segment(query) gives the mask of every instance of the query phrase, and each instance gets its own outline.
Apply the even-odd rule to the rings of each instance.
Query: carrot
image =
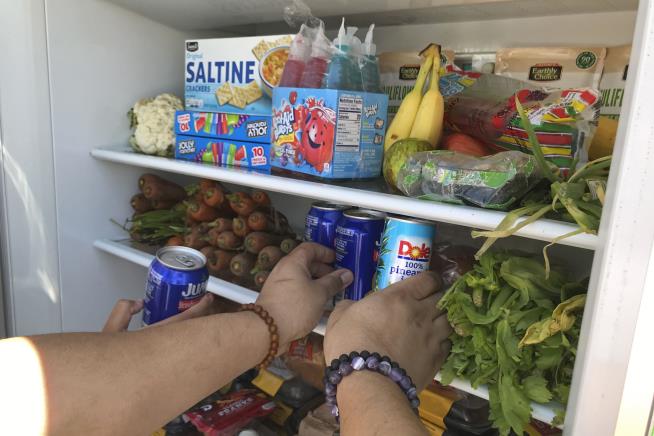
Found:
[[[281,242],[280,247],[283,253],[288,254],[292,251],[299,245],[299,241],[296,240],[292,238],[286,238]]]
[[[158,176],[153,174],[147,173],[144,174],[140,176],[138,181],[139,189],[143,192],[144,189],[146,184],[151,183],[163,183],[166,181],[165,180]]]
[[[271,245],[263,248],[258,254],[257,263],[260,268],[267,270],[271,270],[281,259],[285,255],[279,247],[275,245]]]
[[[238,192],[227,196],[231,209],[237,214],[241,216],[247,216],[256,210],[257,205],[254,201],[248,194],[242,192]]]
[[[198,250],[202,249],[207,243],[204,239],[202,234],[198,232],[192,232],[184,235],[184,245],[191,248]]]
[[[259,206],[269,206],[271,205],[271,201],[267,193],[263,191],[259,190],[256,190],[252,192],[251,196],[255,203]]]
[[[263,287],[270,274],[270,271],[264,270],[259,270],[254,276],[254,282],[257,289],[261,290]]]
[[[222,204],[225,200],[225,193],[220,187],[217,186],[206,189],[203,193],[203,201],[208,205],[212,207],[217,207]]]
[[[184,237],[180,235],[174,235],[168,239],[165,245],[168,246],[180,246],[184,245]]]
[[[245,239],[245,246],[246,250],[253,254],[257,254],[265,247],[271,245],[277,245],[282,241],[282,237],[277,235],[272,234],[263,232],[254,232],[247,235]]]
[[[228,230],[232,230],[232,228],[233,220],[231,220],[227,218],[220,217],[209,223],[209,226],[214,229],[218,229],[219,233],[220,232]]]
[[[274,225],[272,221],[267,214],[260,211],[256,211],[248,216],[247,223],[250,228],[255,231],[274,231]]]
[[[143,213],[152,210],[153,206],[151,202],[141,193],[140,194],[136,194],[131,198],[130,203],[132,207],[136,213]]]
[[[233,219],[233,232],[237,235],[241,237],[244,237],[252,231],[248,225],[247,220],[241,217],[237,217]]]
[[[243,242],[242,238],[238,237],[234,232],[230,231],[224,231],[218,236],[216,241],[219,248],[227,250],[233,250],[237,249],[241,247]]]
[[[156,210],[158,210],[171,209],[177,202],[173,200],[161,199],[154,199],[152,200],[151,201],[152,207]]]
[[[250,275],[250,271],[254,268],[256,259],[255,256],[250,253],[241,253],[236,255],[231,259],[230,266],[230,270],[235,276],[243,278]]]
[[[211,273],[213,271],[217,272],[224,271],[229,271],[230,263],[232,259],[236,256],[236,252],[232,252],[218,249],[219,250],[214,250],[214,255],[210,262],[208,262],[208,267]]]
[[[214,180],[206,179],[200,179],[198,184],[200,192],[205,192],[206,190],[221,186],[220,183]]]
[[[202,222],[206,222],[215,220],[218,216],[218,212],[214,209],[201,202],[195,201],[189,201],[187,209],[187,215],[192,219],[196,221]]]
[[[199,250],[207,259],[207,264],[209,263],[210,259],[214,257],[214,254],[215,248],[210,245],[206,245],[208,246],[203,247]]]
[[[185,189],[174,183],[162,179],[162,181],[158,181],[146,182],[143,188],[143,193],[145,197],[151,200],[156,199],[161,199],[174,200],[175,202],[184,200],[187,196]]]

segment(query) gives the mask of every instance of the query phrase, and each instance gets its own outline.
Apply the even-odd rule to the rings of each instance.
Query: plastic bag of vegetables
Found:
[[[174,122],[175,112],[183,109],[182,101],[174,95],[165,93],[154,98],[142,99],[136,102],[127,114],[130,119],[130,127],[134,130],[129,141],[133,148],[142,153],[163,156],[172,156],[172,152],[175,142]]]
[[[470,204],[484,208],[495,209],[506,209],[522,197],[542,180],[543,176],[533,156],[517,151],[502,152],[491,156],[478,157],[450,151],[435,150],[413,154],[400,169],[397,180],[397,187],[406,195],[423,199],[463,204]]]

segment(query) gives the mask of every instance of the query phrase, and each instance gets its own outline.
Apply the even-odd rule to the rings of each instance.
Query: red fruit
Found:
[[[478,140],[470,136],[460,133],[454,133],[447,136],[442,143],[442,149],[479,157],[490,155],[492,152]]]
[[[289,102],[293,105],[296,103],[297,99],[297,92],[295,91],[291,91],[289,94]]]

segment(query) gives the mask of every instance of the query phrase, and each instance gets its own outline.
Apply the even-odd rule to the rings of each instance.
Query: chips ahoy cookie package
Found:
[[[386,128],[388,96],[382,94],[328,89],[288,88],[278,87],[273,90],[272,109],[272,139],[270,163],[272,167],[327,179],[358,179],[373,178],[380,175],[383,156],[383,145]]]

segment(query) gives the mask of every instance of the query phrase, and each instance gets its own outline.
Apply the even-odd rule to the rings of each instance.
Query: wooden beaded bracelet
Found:
[[[252,303],[248,304],[245,304],[240,307],[239,311],[249,311],[253,312],[266,323],[270,336],[270,345],[268,353],[261,363],[255,367],[260,370],[265,368],[270,365],[270,364],[276,356],[279,348],[279,338],[277,326],[274,320],[262,306]]]

